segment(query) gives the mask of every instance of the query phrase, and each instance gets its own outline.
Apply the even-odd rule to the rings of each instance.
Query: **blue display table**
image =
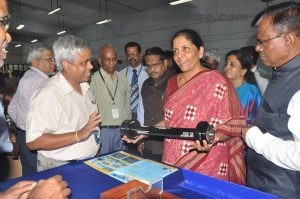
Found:
[[[179,170],[164,178],[164,191],[171,193],[183,198],[195,199],[202,198],[227,198],[234,199],[238,198],[249,199],[257,198],[262,199],[271,199],[276,198],[275,196],[251,189],[246,187],[223,181],[193,172],[182,169]],[[36,180],[48,178],[59,173],[67,181],[72,192],[71,199],[97,199],[100,197],[100,193],[122,184],[123,183],[102,173],[92,168],[81,161],[77,161],[63,166],[26,176],[6,181],[0,184],[0,189],[4,190],[20,180]]]

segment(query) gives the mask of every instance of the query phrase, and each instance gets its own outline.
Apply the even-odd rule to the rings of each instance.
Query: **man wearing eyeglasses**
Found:
[[[4,59],[6,58],[6,52],[7,54],[6,48],[8,44],[11,40],[11,36],[10,35],[7,31],[9,27],[9,24],[10,16],[7,9],[6,1],[2,1],[1,0],[0,5],[2,9],[0,9],[0,48],[1,46],[0,53],[0,66],[2,67],[4,63]]]
[[[262,104],[253,127],[242,129],[243,136],[249,148],[247,154],[247,186],[276,195],[282,198],[294,199],[299,198],[300,188],[300,121],[300,37],[300,3],[290,2],[285,2],[268,8],[257,16],[258,22],[257,35],[258,41],[256,49],[260,54],[263,63],[273,69],[272,78],[264,94]]]
[[[49,75],[54,73],[55,68],[55,64],[53,51],[51,47],[45,44],[40,43],[38,44],[34,44],[30,49],[28,54],[27,63],[31,65],[30,69],[24,74],[20,81],[16,92],[8,107],[8,112],[10,116],[16,124],[18,128],[17,137],[19,143],[21,147],[20,154],[20,158],[22,166],[22,171],[23,175],[25,175],[36,172],[37,162],[37,155],[36,151],[32,151],[28,149],[25,138],[26,132],[25,133],[26,125],[26,119],[28,112],[29,108],[30,100],[35,91],[45,85],[49,78]]]
[[[21,181],[13,185],[6,190],[0,190],[0,198],[39,198],[43,197],[44,199],[57,198],[65,198],[69,196],[71,192],[66,181],[63,180],[61,176],[57,175],[52,177],[45,180],[41,180],[37,182],[31,181]],[[1,48],[0,55],[0,66],[1,68],[6,57],[6,49],[7,45],[11,40],[11,35],[7,32],[9,25],[9,18],[6,0],[0,0],[0,44]],[[1,126],[0,135],[1,139],[0,140],[0,153],[3,148],[2,141],[2,136],[3,132],[2,129],[5,125],[5,123],[2,124],[2,119],[4,119],[3,111],[0,111]]]
[[[4,63],[4,59],[6,58],[6,50],[7,44],[11,41],[11,37],[9,33],[7,33],[7,31],[9,23],[9,15],[8,13],[6,1],[1,0],[0,3],[0,68],[2,67]],[[2,105],[2,102],[0,100],[0,153],[3,152],[11,152],[13,149],[13,144],[10,142],[7,128],[6,127],[6,121],[4,113],[4,109]]]
[[[148,72],[150,76],[147,80],[144,81],[141,92],[141,98],[139,102],[139,110],[144,110],[141,118],[139,115],[138,119],[141,123],[141,125],[150,126],[155,125],[163,120],[163,111],[164,95],[167,84],[169,78],[177,72],[173,70],[167,70],[167,65],[168,63],[164,52],[161,48],[157,47],[153,47],[145,50],[144,61]],[[147,158],[153,159],[157,161],[161,161],[162,152],[163,144],[163,138],[151,137],[150,135],[145,142],[139,145],[138,148],[139,152],[143,154]]]

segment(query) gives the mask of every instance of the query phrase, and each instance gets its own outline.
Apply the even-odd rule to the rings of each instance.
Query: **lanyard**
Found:
[[[113,96],[107,85],[101,72],[100,71],[99,69],[99,73],[104,83],[111,98],[113,102],[114,105],[116,103],[114,101],[118,87],[118,76],[116,73],[117,79],[117,83],[115,89],[114,94]]]

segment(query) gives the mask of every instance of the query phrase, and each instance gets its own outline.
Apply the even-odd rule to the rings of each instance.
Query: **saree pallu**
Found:
[[[240,87],[236,88],[236,91],[240,100],[243,110],[243,114],[247,119],[247,124],[254,124],[256,117],[257,114],[261,103],[262,97],[258,88],[254,85],[244,82]]]
[[[168,83],[166,93],[166,101],[164,107],[165,121],[166,127],[195,128],[200,121],[206,121],[213,125],[217,133],[223,134],[231,138],[227,141],[219,142],[207,153],[200,153],[195,151],[191,151],[194,141],[175,139],[165,139],[164,144],[163,156],[162,161],[169,164],[184,168],[217,178],[240,184],[245,184],[245,164],[243,154],[244,145],[241,139],[241,125],[247,124],[244,115],[243,117],[241,106],[231,83],[218,71],[212,70],[199,73],[178,89],[177,80],[177,76],[172,77]]]

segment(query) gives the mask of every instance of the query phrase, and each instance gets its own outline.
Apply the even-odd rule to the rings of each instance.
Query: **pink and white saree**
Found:
[[[216,131],[230,137],[229,141],[219,142],[207,153],[201,153],[194,151],[190,151],[194,141],[174,139],[165,139],[164,143],[163,158],[163,162],[214,177],[240,184],[245,184],[245,166],[243,154],[244,145],[241,139],[241,125],[245,125],[246,121],[242,114],[242,109],[232,84],[219,72],[214,70],[208,70],[199,73],[178,89],[177,80],[177,76],[172,77],[169,81],[166,92],[166,101],[164,106],[165,120],[166,127],[195,128],[200,121],[206,121],[213,125]]]

